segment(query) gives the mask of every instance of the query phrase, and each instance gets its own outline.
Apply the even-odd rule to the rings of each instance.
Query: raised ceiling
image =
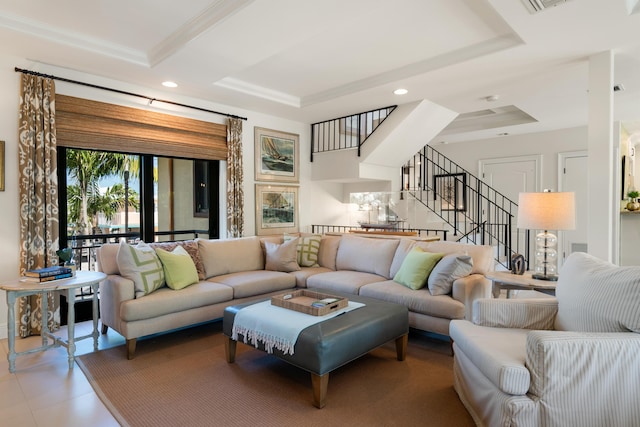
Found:
[[[310,123],[391,105],[426,99],[469,117],[480,111],[520,111],[513,121],[491,115],[497,126],[485,123],[461,126],[441,136],[450,142],[491,137],[504,132],[514,134],[585,125],[588,119],[587,102],[588,57],[611,49],[615,56],[615,83],[624,85],[625,90],[615,94],[615,119],[626,122],[631,133],[640,119],[640,19],[638,0],[570,0],[544,10],[531,14],[525,0],[222,0],[192,0],[180,3],[169,0],[105,0],[97,1],[3,0],[0,4],[0,52],[26,59],[30,69],[46,72],[59,67],[57,75],[73,74],[77,71],[146,87],[147,93],[157,97],[188,96],[239,109],[256,111]],[[163,80],[173,80],[180,85],[169,93],[159,85]],[[400,98],[391,92],[400,86],[410,91]],[[496,101],[486,101],[490,95],[500,95]]]

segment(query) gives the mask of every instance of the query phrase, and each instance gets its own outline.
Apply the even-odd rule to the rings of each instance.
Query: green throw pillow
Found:
[[[423,251],[420,247],[414,247],[406,256],[400,268],[394,277],[394,281],[415,290],[421,289],[425,286],[428,277],[432,270],[444,255],[443,253],[432,253]]]
[[[168,287],[175,290],[180,290],[199,281],[197,269],[189,253],[182,246],[177,246],[171,253],[161,248],[156,248],[155,250],[162,263],[166,282]]]

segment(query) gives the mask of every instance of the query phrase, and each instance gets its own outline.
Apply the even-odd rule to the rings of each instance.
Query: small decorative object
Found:
[[[511,260],[512,260],[512,264],[511,270],[513,274],[519,275],[523,275],[525,271],[526,265],[524,256],[521,254],[516,254],[513,254]]]
[[[56,251],[57,256],[64,261],[64,266],[72,269],[72,276],[75,277],[76,270],[76,266],[75,261],[73,257],[73,252],[72,248],[69,247]]]
[[[629,199],[626,208],[630,211],[634,211],[640,209],[640,205],[637,201],[637,199],[640,195],[638,191],[634,190],[630,190],[627,194],[627,195]]]

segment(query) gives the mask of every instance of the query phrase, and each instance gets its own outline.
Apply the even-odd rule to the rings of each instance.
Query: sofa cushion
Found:
[[[435,266],[429,275],[427,281],[428,289],[432,295],[446,295],[451,293],[454,281],[459,278],[467,276],[471,273],[473,266],[473,259],[469,255],[448,254],[441,259]]]
[[[445,319],[463,319],[465,316],[465,307],[463,303],[454,299],[447,295],[441,295],[433,296],[426,288],[418,290],[413,290],[391,280],[363,285],[359,290],[359,295],[371,297],[381,300],[406,306],[410,312],[418,313]]]
[[[325,267],[301,267],[301,269],[297,271],[292,272],[288,273],[292,275],[296,278],[296,287],[301,288],[307,288],[307,279],[313,275],[321,273],[329,272],[334,271],[330,269]]]
[[[464,320],[453,320],[450,325],[450,337],[460,349],[483,374],[488,379],[503,392],[510,395],[524,395],[528,392],[531,382],[530,372],[525,365],[526,355],[526,347],[528,330],[520,329],[494,328],[478,326]]]
[[[315,289],[323,289],[349,293],[359,295],[359,289],[364,285],[386,280],[385,278],[375,274],[363,272],[346,270],[334,271],[316,274],[307,279],[307,287]]]
[[[119,249],[120,245],[116,243],[107,243],[96,249],[97,267],[98,271],[100,271],[108,275],[120,275],[117,263],[117,253]]]
[[[284,240],[285,242],[290,240],[297,239],[297,262],[300,267],[318,267],[318,257],[322,236],[320,235],[301,235],[300,237],[284,234]]]
[[[169,252],[173,251],[175,248],[179,246],[185,249],[192,259],[197,271],[199,280],[205,280],[205,275],[204,266],[201,259],[198,244],[195,240],[184,240],[186,241],[166,242],[155,242],[149,243],[149,246],[155,249],[161,248]]]
[[[493,247],[489,245],[475,245],[456,242],[444,241],[436,241],[434,242],[418,242],[417,245],[430,252],[441,252],[447,254],[457,253],[471,256],[473,260],[473,267],[471,274],[484,274],[494,270],[494,258]]]
[[[276,291],[294,288],[296,283],[295,277],[289,273],[265,270],[258,270],[254,271],[244,271],[218,276],[208,279],[208,281],[225,284],[233,289],[233,298],[237,299],[254,296]]]
[[[144,320],[172,313],[176,313],[187,310],[230,301],[233,299],[233,289],[228,286],[222,284],[203,281],[190,286],[179,291],[170,290],[170,288],[164,287],[143,298],[136,299],[123,302],[120,307],[120,315],[123,321],[127,322],[139,320]]]
[[[350,270],[375,274],[385,278],[390,279],[390,268],[399,240],[393,239],[382,239],[368,238],[344,235],[341,239],[337,254],[336,266],[337,270]]]
[[[335,271],[336,269],[336,265],[337,253],[339,245],[341,241],[341,236],[323,236],[321,240],[318,256],[318,263],[321,267],[325,267]]]
[[[224,240],[206,239],[197,239],[198,245],[205,270],[205,277],[208,278],[243,271],[264,270],[264,259],[259,237],[254,236],[250,237]]]
[[[179,290],[199,282],[198,274],[194,263],[188,252],[181,246],[177,246],[170,252],[160,248],[156,248],[155,250],[162,264],[166,283],[168,287],[174,290]]]
[[[140,241],[136,247],[132,246],[123,241],[121,241],[117,255],[117,260],[118,268],[122,276],[134,282],[135,292],[136,299],[142,297],[151,293],[165,284],[164,274],[162,265],[154,250],[144,242]]]
[[[558,301],[558,311],[554,327],[558,330],[590,332],[633,332],[640,333],[640,267],[620,267],[582,252],[574,252],[566,260],[561,269],[556,289],[556,297]]]
[[[426,285],[428,277],[435,266],[442,258],[445,255],[441,253],[432,253],[423,251],[420,247],[414,247],[406,256],[399,270],[393,278],[394,281],[415,290],[421,289]]]

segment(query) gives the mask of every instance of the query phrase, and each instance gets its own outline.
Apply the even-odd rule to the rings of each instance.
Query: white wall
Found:
[[[478,177],[478,166],[480,160],[519,156],[536,155],[542,155],[542,188],[558,190],[558,153],[583,150],[587,150],[587,127],[581,127],[531,134],[499,137],[485,140],[446,144],[436,144],[432,147]],[[496,189],[500,191],[499,185]]]
[[[19,273],[19,222],[18,201],[17,134],[19,91],[19,75],[14,72],[14,67],[23,65],[24,61],[11,57],[0,56],[0,104],[0,140],[5,141],[5,191],[0,193],[0,254],[0,281],[6,281],[16,278]],[[0,337],[5,338],[7,334],[7,326],[6,321],[7,315],[5,291],[0,291]]]

